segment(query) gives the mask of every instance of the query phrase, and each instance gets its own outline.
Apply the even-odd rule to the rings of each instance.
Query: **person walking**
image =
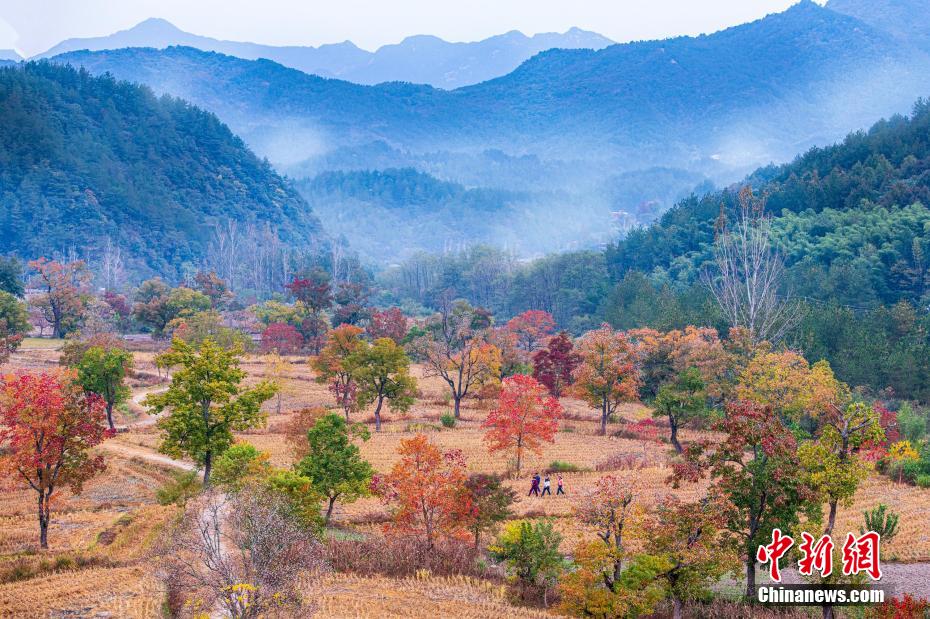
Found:
[[[561,473],[559,473],[557,477],[557,495],[564,495],[565,493],[563,489],[563,477]]]
[[[551,496],[551,484],[549,474],[547,474],[544,480],[543,484],[543,488],[541,496],[547,494]]]
[[[533,476],[531,484],[531,488],[528,496],[533,496],[531,495],[539,496],[539,490],[540,478],[538,473]]]

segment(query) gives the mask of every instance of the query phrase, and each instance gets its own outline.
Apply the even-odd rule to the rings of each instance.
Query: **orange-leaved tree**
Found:
[[[105,406],[101,397],[86,392],[78,385],[73,371],[62,370],[48,373],[7,375],[3,380],[0,396],[0,443],[5,447],[0,459],[0,474],[11,485],[27,485],[37,493],[38,515],[41,548],[48,548],[47,537],[51,511],[51,500],[56,488],[66,485],[75,493],[79,493],[85,481],[102,471],[104,464],[102,456],[89,454],[88,450],[111,435],[105,427]]]
[[[79,327],[87,311],[88,299],[87,288],[91,275],[83,261],[64,263],[40,258],[29,263],[29,267],[37,272],[31,285],[42,292],[31,299],[31,304],[40,310],[44,319],[52,326],[54,338],[62,338]]]
[[[353,378],[351,368],[347,366],[346,360],[364,344],[360,336],[364,332],[361,328],[353,325],[343,324],[329,332],[326,344],[317,356],[311,360],[311,366],[317,374],[317,382],[329,385],[329,389],[333,393],[336,403],[343,409],[347,422],[351,413],[358,409],[357,394],[357,386]]]
[[[549,312],[538,310],[528,310],[511,319],[506,324],[507,329],[515,335],[517,347],[523,351],[528,357],[541,348],[546,340],[555,330],[555,320]]]
[[[392,522],[389,526],[390,530],[419,537],[427,549],[432,549],[437,538],[460,535],[465,532],[471,510],[465,489],[467,476],[465,459],[460,450],[443,451],[421,433],[411,438],[402,440],[398,448],[400,459],[385,478],[373,481],[376,492],[392,507]]]
[[[503,380],[497,408],[490,413],[482,426],[487,432],[484,437],[490,452],[503,451],[514,451],[516,466],[516,475],[520,474],[523,452],[527,449],[540,454],[543,442],[553,442],[562,413],[562,408],[557,398],[550,395],[547,388],[532,377],[518,374]]]
[[[592,406],[601,409],[601,434],[606,436],[607,422],[620,403],[634,401],[638,398],[638,378],[635,363],[636,357],[634,348],[623,333],[615,331],[606,323],[598,329],[587,332],[577,341],[576,350],[582,361],[575,370],[572,393]]]

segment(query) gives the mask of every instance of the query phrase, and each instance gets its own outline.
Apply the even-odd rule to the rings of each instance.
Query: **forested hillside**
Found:
[[[202,261],[214,226],[231,221],[272,227],[285,243],[306,244],[320,238],[321,226],[304,200],[265,162],[259,159],[214,115],[172,97],[157,97],[147,88],[42,61],[0,70],[0,217],[1,253],[16,252],[29,258],[66,252],[84,256],[102,246],[107,238],[122,248],[125,263],[167,276],[177,275],[187,264],[197,265]]]
[[[268,60],[249,60],[185,47],[76,51],[54,57],[54,61],[82,66],[97,75],[107,72],[183,98],[215,113],[260,154],[293,178],[310,178],[329,171],[380,171],[409,167],[470,189],[529,193],[516,214],[504,200],[496,218],[529,223],[531,233],[501,234],[498,226],[462,225],[449,235],[447,223],[418,220],[419,207],[390,210],[392,224],[426,232],[411,239],[360,239],[380,263],[397,255],[383,243],[401,242],[405,249],[431,251],[452,241],[515,246],[521,258],[572,247],[598,247],[629,224],[648,223],[702,182],[729,183],[760,165],[787,159],[813,145],[829,143],[884,116],[906,110],[917,97],[930,90],[930,59],[919,47],[861,21],[806,0],[781,13],[705,36],[613,45],[600,50],[547,50],[532,58],[508,75],[451,91],[399,82],[368,86],[306,74]],[[372,199],[347,196],[351,212],[336,212],[344,221],[369,213]],[[310,196],[325,209],[343,196],[328,192]],[[350,240],[360,241],[358,231],[340,228]],[[460,210],[464,222],[478,217]]]
[[[819,299],[832,298],[841,303],[862,306],[906,300],[925,306],[928,300],[930,233],[925,225],[930,218],[930,103],[919,101],[910,117],[897,116],[876,124],[867,132],[856,132],[835,146],[812,149],[789,164],[762,168],[746,180],[766,198],[766,209],[775,216],[774,227],[797,287],[807,296]],[[714,226],[723,206],[731,219],[735,211],[737,188],[689,198],[666,213],[654,226],[634,231],[608,251],[609,265],[616,278],[631,270],[659,274],[674,282],[693,282],[710,255]]]

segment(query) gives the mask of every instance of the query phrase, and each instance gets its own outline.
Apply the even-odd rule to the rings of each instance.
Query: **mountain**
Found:
[[[15,50],[7,49],[0,49],[0,61],[9,61],[18,62],[22,60],[22,58]]]
[[[889,33],[907,43],[930,49],[930,0],[828,0],[827,8],[836,12],[851,16],[871,26]]]
[[[0,253],[16,252],[27,258],[69,253],[92,256],[109,238],[123,249],[123,260],[136,270],[174,276],[202,263],[215,227],[233,221],[243,229],[250,224],[272,228],[283,242],[296,246],[308,245],[322,238],[320,224],[305,201],[265,162],[258,158],[213,115],[178,99],[156,96],[147,88],[45,62],[31,62],[0,70]]]
[[[378,140],[403,149],[422,152],[499,149],[511,154],[594,159],[615,158],[615,166],[700,164],[707,170],[717,163],[746,171],[767,161],[787,158],[811,145],[839,139],[850,128],[866,126],[876,118],[904,109],[930,86],[929,59],[891,37],[857,20],[805,1],[782,13],[710,35],[611,46],[601,50],[551,50],[537,55],[506,76],[451,91],[394,83],[369,87],[307,75],[266,60],[251,61],[185,48],[75,52],[55,57],[57,61],[81,65],[96,73],[108,72],[185,98],[218,114],[261,153],[279,163]]]
[[[603,244],[619,229],[648,222],[706,179],[723,186],[770,162],[786,160],[814,145],[834,143],[849,131],[908,108],[915,99],[930,91],[930,60],[926,52],[864,22],[805,0],[786,11],[709,35],[615,45],[599,50],[545,50],[505,76],[453,90],[397,82],[369,86],[307,74],[268,60],[250,60],[183,47],[73,52],[54,57],[55,62],[79,65],[96,74],[109,73],[188,100],[215,113],[260,154],[295,178],[310,178],[328,171],[363,171],[412,168],[441,180],[472,189],[506,190],[529,196],[524,209],[537,221],[551,220],[550,232],[570,217],[580,243]],[[641,187],[662,168],[670,185],[652,188],[651,195],[608,186],[617,178],[622,185]],[[481,226],[466,233],[470,242],[499,240]],[[526,245],[542,251],[565,247],[555,231],[548,247],[535,241]],[[409,218],[395,210],[397,225],[419,226],[412,207]]]
[[[183,32],[165,19],[151,18],[133,27],[104,37],[70,39],[62,42],[39,56],[45,58],[80,50],[100,51],[134,47],[162,49],[172,46],[185,46],[247,59],[265,58],[307,73],[328,77],[334,77],[361,84],[374,84],[391,81],[419,83],[450,89],[487,80],[510,72],[522,62],[541,51],[553,48],[582,48],[599,49],[610,45],[612,41],[595,33],[573,28],[564,33],[543,33],[528,37],[517,30],[476,42],[462,43],[447,42],[437,37],[421,35],[406,38],[398,44],[386,45],[373,52],[362,50],[349,41],[316,47],[304,46],[275,46],[219,40]]]

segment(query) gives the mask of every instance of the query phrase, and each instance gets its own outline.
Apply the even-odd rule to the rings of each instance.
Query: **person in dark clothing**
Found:
[[[540,477],[538,473],[533,476],[531,484],[531,488],[529,492],[529,495],[539,496]]]
[[[547,474],[544,480],[543,484],[543,488],[541,496],[547,494],[551,496],[551,484],[549,475]]]
[[[561,473],[557,475],[557,495],[564,495],[565,493],[563,489],[563,477]]]

